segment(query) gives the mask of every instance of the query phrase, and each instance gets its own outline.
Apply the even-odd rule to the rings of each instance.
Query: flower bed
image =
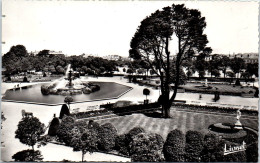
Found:
[[[157,109],[159,108],[159,104],[157,103],[150,103],[150,104],[143,105],[145,104],[137,105],[133,105],[121,107],[113,107],[113,104],[110,104],[99,106],[104,109],[90,111],[84,112],[73,113],[72,116],[74,116],[78,119],[93,117],[104,115],[107,115],[112,113],[117,114],[123,114],[131,112],[131,113],[136,112],[141,112],[147,109],[153,109],[151,108]]]

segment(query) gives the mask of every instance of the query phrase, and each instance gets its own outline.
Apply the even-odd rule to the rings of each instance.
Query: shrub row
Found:
[[[136,112],[137,112],[141,111],[145,109],[156,108],[160,107],[159,103],[152,103],[148,104],[134,105],[133,105],[121,107],[112,108],[114,107],[107,109],[110,110],[117,114],[118,113]]]
[[[245,140],[248,145],[246,151],[242,151],[235,153],[224,155],[224,146],[226,145],[227,147],[232,146],[237,146],[237,143],[217,138],[217,136],[211,133],[209,133],[204,136],[198,131],[187,131],[185,136],[181,131],[177,130],[173,130],[168,134],[167,139],[164,145],[163,154],[164,152],[165,161],[170,162],[228,162],[236,162],[257,161],[257,156],[258,150],[256,147],[254,152],[252,148],[253,147],[257,146],[257,138],[251,139],[250,133]]]
[[[91,120],[87,123],[84,121],[76,121],[73,117],[65,115],[61,121],[61,122],[56,133],[57,137],[58,137],[57,141],[64,143],[68,146],[74,147],[75,145],[73,141],[73,139],[79,135],[80,133],[84,134],[85,132],[86,131],[91,130],[95,131],[96,134],[97,132],[97,136],[98,150],[107,152],[112,150],[115,146],[115,140],[117,135],[117,131],[115,127],[112,124],[108,123],[105,124],[100,126],[99,124]]]
[[[175,106],[175,107],[191,109],[191,110],[202,111],[214,112],[225,113],[235,113],[237,112],[237,108],[227,107],[211,106],[204,106],[200,105],[186,104],[177,103],[173,105]],[[244,109],[240,110],[242,114],[257,116],[258,115],[258,111],[256,110],[247,110]]]
[[[247,146],[249,151],[245,151],[227,155],[223,155],[224,149],[224,144],[231,145],[237,145],[237,143],[221,139],[219,139],[216,135],[209,133],[204,136],[199,131],[187,131],[185,135],[179,130],[175,129],[169,133],[165,142],[159,134],[152,134],[148,133],[141,127],[136,127],[132,129],[126,134],[118,135],[117,130],[111,123],[107,123],[100,125],[92,120],[87,123],[85,120],[77,121],[72,117],[64,115],[56,133],[59,141],[64,143],[69,146],[73,146],[73,139],[80,133],[84,133],[84,131],[95,130],[97,135],[98,150],[106,152],[116,151],[120,154],[126,156],[131,157],[132,161],[158,162],[160,161],[175,162],[202,162],[200,161],[208,162],[243,161],[253,161],[257,159],[257,137],[250,133],[245,139],[246,144],[251,144]]]
[[[108,109],[104,109],[102,110],[95,110],[84,112],[80,112],[71,114],[72,116],[78,118],[76,119],[80,119],[92,117],[103,115],[111,113],[113,111],[106,110]]]
[[[87,118],[97,116],[111,114],[109,113],[121,114],[131,112],[139,112],[145,109],[156,108],[160,107],[158,103],[150,103],[150,104],[143,105],[145,104],[137,105],[135,105],[120,107],[113,108],[113,104],[109,104],[101,105],[100,108],[105,108],[100,110],[95,110],[84,112],[80,112],[71,114],[72,116],[77,118],[78,119]]]

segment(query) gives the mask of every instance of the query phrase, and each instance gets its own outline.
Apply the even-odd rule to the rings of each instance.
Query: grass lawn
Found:
[[[112,123],[117,129],[119,134],[123,134],[128,132],[131,129],[137,126],[143,127],[147,132],[160,134],[166,140],[167,135],[171,130],[176,129],[180,129],[184,133],[189,130],[196,130],[201,132],[204,134],[208,133],[208,125],[216,123],[236,123],[236,114],[230,115],[226,115],[214,113],[208,113],[210,114],[192,112],[180,111],[172,108],[171,112],[172,118],[168,119],[161,118],[157,118],[147,114],[146,115],[141,113],[139,114],[135,114],[120,116],[108,119],[96,120],[100,124],[108,123]],[[254,129],[258,130],[258,117],[256,116],[252,118],[243,117],[242,115],[240,120],[243,125],[250,127]]]
[[[188,90],[199,91],[215,91],[215,87],[216,89],[217,87],[219,92],[238,93],[243,93],[241,92],[249,93],[249,91],[251,91],[253,92],[252,95],[255,91],[255,89],[251,87],[247,86],[249,87],[234,86],[232,85],[216,84],[207,84],[212,87],[212,89],[206,90],[202,88],[196,87],[194,86],[198,86],[203,84],[187,83],[186,85],[182,85],[182,87]]]

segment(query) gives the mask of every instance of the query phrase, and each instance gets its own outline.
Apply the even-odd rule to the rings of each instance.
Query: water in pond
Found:
[[[41,85],[49,85],[47,84],[36,84],[38,85],[33,85],[32,87],[25,89],[11,90],[7,90],[3,99],[6,100],[22,101],[29,102],[41,103],[52,104],[64,103],[64,100],[65,96],[59,95],[42,95],[41,90]],[[100,90],[92,93],[90,94],[85,94],[73,95],[74,102],[87,101],[110,98],[115,98],[125,92],[132,88],[130,87],[112,82],[91,82],[100,85]]]

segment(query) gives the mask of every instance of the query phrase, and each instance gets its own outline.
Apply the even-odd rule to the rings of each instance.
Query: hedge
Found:
[[[141,133],[145,133],[145,130],[141,127],[135,127],[129,131],[126,135],[125,140],[127,145],[129,145],[129,143],[133,140],[134,136],[135,136]]]
[[[196,131],[187,131],[186,136],[185,153],[185,161],[188,162],[200,162],[201,158],[200,155],[203,148],[203,136],[200,132]]]
[[[184,159],[185,153],[185,137],[183,133],[179,130],[176,129],[172,131],[167,135],[167,138],[163,148],[164,158],[165,156],[165,161],[170,162],[183,162],[186,160]]]
[[[111,151],[115,146],[115,140],[117,135],[117,131],[115,127],[110,123],[105,123],[107,124],[104,124],[100,127],[99,134],[100,139],[99,144],[99,146],[98,146],[100,150],[105,151]]]
[[[127,156],[129,155],[128,147],[127,149],[128,146],[125,140],[126,140],[126,135],[124,134],[122,135],[118,135],[115,140],[115,149],[120,153]]]
[[[218,139],[216,135],[211,133],[209,133],[204,136],[204,142],[203,149],[201,153],[201,161],[204,162],[213,162],[217,161],[215,157],[215,155],[217,151],[216,149],[218,144]]]
[[[146,109],[150,109],[153,108],[157,109],[161,106],[157,103],[150,103],[150,104],[143,105],[145,104],[137,105],[132,105],[128,106],[120,107],[113,108],[113,104],[109,104],[101,105],[100,108],[105,108],[101,110],[94,110],[85,112],[81,112],[70,114],[73,116],[74,116],[79,119],[86,118],[103,115],[107,115],[112,113],[119,114],[123,114],[131,112],[141,112]]]
[[[135,135],[129,145],[130,155],[132,159],[132,161],[137,162],[142,162],[146,161],[153,162],[158,162],[163,160],[162,153],[163,143],[164,143],[162,138],[161,136],[157,134],[152,134],[140,133],[136,135]]]
[[[74,125],[75,119],[72,117],[68,116],[64,116],[58,128],[57,133],[58,140],[59,142],[63,142],[67,145],[70,145],[71,140],[73,136],[71,133],[71,131],[74,127]]]

